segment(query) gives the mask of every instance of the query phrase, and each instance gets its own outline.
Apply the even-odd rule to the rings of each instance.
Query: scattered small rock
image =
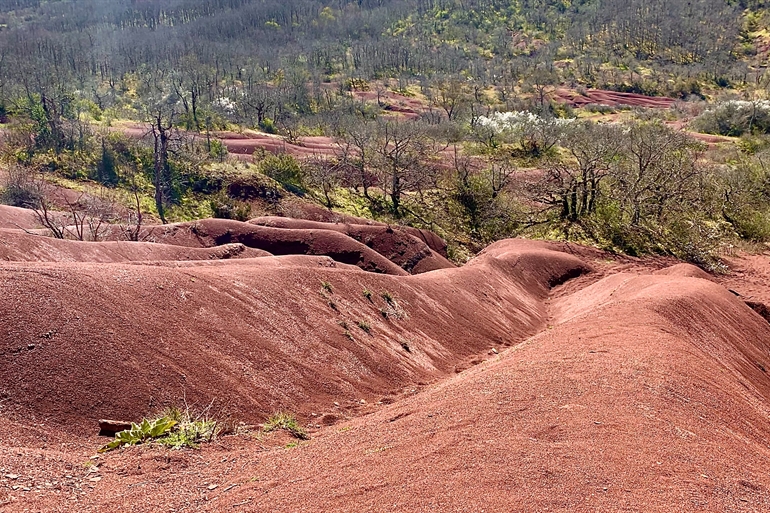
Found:
[[[19,478],[20,476],[16,474],[7,474],[2,477],[4,477],[11,480],[15,480]]]
[[[212,484],[207,487],[209,491],[210,490],[215,490],[220,485]]]

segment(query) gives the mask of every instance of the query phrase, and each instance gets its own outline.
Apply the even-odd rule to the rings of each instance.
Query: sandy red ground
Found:
[[[320,254],[228,259],[207,253],[206,261],[188,260],[192,251],[215,251],[208,243],[225,233],[250,233],[248,226],[205,225],[197,247],[177,229],[162,241],[110,254],[110,243],[77,243],[0,230],[0,249],[8,260],[0,263],[0,506],[1,511],[649,511],[769,511],[770,324],[744,302],[770,300],[768,255],[738,256],[729,261],[734,273],[716,278],[676,260],[617,257],[577,245],[514,240],[497,242],[463,267],[439,269],[416,275],[367,272]],[[211,414],[244,426],[245,433],[222,437],[198,450],[168,450],[144,445],[95,456],[104,439],[96,436],[98,418],[138,419],[183,401],[198,407],[213,404]],[[258,436],[255,426],[276,410],[294,411],[313,437],[295,446],[285,433]],[[351,240],[371,233],[358,225],[308,226],[299,221],[272,228],[302,237],[308,229],[327,242],[326,231]],[[377,245],[410,238],[378,238]],[[370,333],[358,327],[359,320],[369,322]],[[26,247],[22,257],[7,247]]]

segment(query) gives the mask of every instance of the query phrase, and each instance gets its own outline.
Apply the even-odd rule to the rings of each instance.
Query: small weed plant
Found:
[[[279,412],[273,415],[267,420],[263,426],[263,431],[267,433],[278,430],[284,430],[286,431],[296,438],[302,440],[307,440],[310,438],[304,428],[302,428],[294,415],[289,413]]]
[[[358,327],[368,334],[369,334],[371,330],[371,326],[370,325],[367,321],[363,320],[358,320],[357,323]]]

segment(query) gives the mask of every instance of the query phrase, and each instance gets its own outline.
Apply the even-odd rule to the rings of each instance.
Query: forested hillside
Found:
[[[522,234],[584,240],[622,251],[672,253],[695,261],[712,262],[720,247],[742,239],[758,243],[770,238],[767,175],[764,165],[770,121],[766,69],[770,43],[764,0],[392,0],[327,1],[307,0],[7,0],[0,3],[0,120],[4,142],[4,202],[42,210],[51,184],[84,189],[90,195],[116,193],[136,224],[148,215],[164,222],[213,215],[244,218],[267,199],[271,209],[279,197],[311,198],[330,209],[428,227],[447,236],[459,259],[493,239]],[[316,143],[325,149],[310,159],[259,152],[250,160],[254,146],[233,140],[258,141],[275,152],[274,136],[307,157]],[[681,129],[744,139],[694,138]],[[228,162],[228,147],[251,162]],[[628,93],[607,103],[605,91]],[[664,98],[634,100],[634,93]]]
[[[760,8],[762,1],[731,2],[724,0],[669,1],[615,0],[422,1],[418,0],[335,2],[300,0],[290,2],[245,0],[79,0],[61,1],[5,1],[0,12],[0,42],[4,99],[27,87],[76,87],[102,102],[109,101],[102,89],[143,68],[161,68],[203,76],[208,90],[217,82],[272,79],[280,69],[289,79],[330,80],[341,75],[365,78],[457,74],[487,84],[521,79],[537,63],[560,71],[561,78],[590,86],[622,85],[617,75],[603,73],[606,63],[621,71],[643,66],[642,75],[662,73],[686,77],[701,76],[740,83],[748,72],[740,57],[753,51],[747,35],[743,14],[745,8]]]

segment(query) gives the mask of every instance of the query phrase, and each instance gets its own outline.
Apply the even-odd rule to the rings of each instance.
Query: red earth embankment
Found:
[[[489,349],[514,344],[543,329],[546,316],[543,302],[550,283],[589,268],[567,254],[540,255],[532,252],[530,243],[511,241],[502,257],[483,256],[475,265],[423,274],[418,277],[377,275],[348,265],[319,265],[318,259],[303,257],[263,257],[214,266],[169,267],[78,263],[7,263],[0,268],[3,318],[0,322],[0,373],[6,391],[5,412],[70,428],[86,429],[101,417],[141,418],[157,407],[179,401],[182,395],[199,404],[213,400],[236,417],[255,422],[279,407],[304,413],[328,411],[333,401],[355,405],[362,396],[371,401],[399,393],[401,387],[451,374],[464,360]],[[546,266],[535,266],[532,260],[546,257]]]
[[[445,257],[432,250],[424,241],[428,241],[434,246],[445,251],[446,245],[440,238],[430,232],[412,229],[406,230],[381,224],[365,225],[348,225],[342,230],[338,224],[298,220],[282,221],[277,218],[262,218],[249,223],[220,219],[206,219],[192,222],[142,227],[140,240],[187,247],[211,248],[225,244],[237,243],[277,255],[313,255],[328,256],[340,263],[355,265],[367,271],[397,275],[412,274],[454,266]],[[124,238],[120,227],[109,227],[110,231],[103,235],[112,240]]]
[[[103,242],[88,242],[57,239],[40,235],[32,235],[15,230],[0,230],[0,261],[37,262],[97,262],[101,263],[159,261],[195,261],[237,258],[251,258],[270,255],[270,253],[257,249],[247,247],[242,244],[228,244],[207,248],[194,248],[154,243],[121,241]]]
[[[735,295],[692,266],[628,259],[607,263],[608,255],[581,246],[512,240],[496,243],[463,267],[409,276],[376,274],[315,257],[269,257],[173,267],[115,264],[4,264],[1,268],[0,426],[5,434],[0,445],[0,470],[17,478],[0,478],[0,504],[12,511],[149,511],[166,510],[225,511],[624,511],[766,511],[770,506],[770,420],[770,325]],[[277,435],[225,437],[194,452],[141,447],[117,451],[82,465],[100,441],[89,435],[98,416],[138,417],[183,398],[194,404],[213,404],[239,421],[257,422],[276,409],[295,411],[314,437],[293,447]]]
[[[328,223],[279,217],[261,217],[248,222],[256,225],[291,230],[302,229],[327,230],[343,234],[371,248],[411,274],[417,274],[438,269],[455,267],[452,263],[445,258],[446,244],[433,244],[433,246],[444,250],[444,256],[436,252],[426,243],[439,238],[430,232],[421,231],[413,229],[408,230],[395,226],[379,224],[369,225],[342,223]]]

